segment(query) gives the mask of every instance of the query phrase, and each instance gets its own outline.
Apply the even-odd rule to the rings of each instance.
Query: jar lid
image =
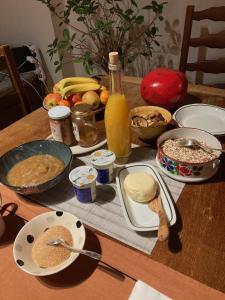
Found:
[[[103,149],[102,150],[98,150],[92,153],[91,156],[91,162],[93,165],[93,166],[102,168],[105,167],[109,166],[109,165],[113,164],[116,158],[115,154],[112,151]]]
[[[88,104],[78,104],[74,106],[72,110],[72,113],[76,115],[84,115],[82,116],[88,115],[91,111],[92,113],[92,107],[93,109],[92,105]]]
[[[49,118],[57,120],[62,119],[63,119],[69,116],[71,112],[70,108],[66,106],[56,106],[52,108],[48,111],[48,114]]]

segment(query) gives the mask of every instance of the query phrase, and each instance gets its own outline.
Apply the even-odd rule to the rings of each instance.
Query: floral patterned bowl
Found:
[[[192,138],[203,142],[207,145],[218,149],[222,149],[221,144],[218,139],[209,133],[205,131],[199,129],[191,128],[176,128],[178,129],[173,129],[161,134],[157,141],[158,152],[157,153],[157,162],[162,171],[167,175],[175,179],[186,182],[202,181],[212,177],[216,172],[218,168],[220,161],[218,159],[221,153],[219,153],[217,157],[201,163],[184,161],[183,159],[179,160],[170,157],[164,153],[162,145],[166,140],[171,139],[188,138]]]

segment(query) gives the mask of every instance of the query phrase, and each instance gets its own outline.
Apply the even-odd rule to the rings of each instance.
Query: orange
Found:
[[[107,90],[102,90],[100,94],[100,100],[103,105],[106,105],[107,102],[109,97],[109,91]]]

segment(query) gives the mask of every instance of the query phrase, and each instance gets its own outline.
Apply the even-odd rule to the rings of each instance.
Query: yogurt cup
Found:
[[[114,162],[116,158],[115,154],[111,151],[102,149],[103,150],[98,150],[92,153],[90,161],[93,166],[97,171],[97,181],[100,183],[105,184],[111,182],[113,179],[113,174]]]
[[[83,203],[89,203],[94,201],[96,197],[96,185],[97,171],[91,166],[81,166],[72,170],[69,174],[69,179],[71,182],[74,188],[75,193],[77,200]]]

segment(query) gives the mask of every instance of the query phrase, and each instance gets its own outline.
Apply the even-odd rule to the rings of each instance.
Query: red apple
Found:
[[[184,98],[187,92],[187,88],[188,84],[187,80],[184,74],[181,72],[170,69],[162,68],[157,68],[146,75],[143,79],[141,83],[141,95],[145,101],[152,105],[155,105],[163,107],[167,109],[174,109],[180,105]]]
[[[77,103],[75,102],[80,102],[81,100],[81,98],[79,94],[74,94],[71,99],[72,103],[75,104]]]

